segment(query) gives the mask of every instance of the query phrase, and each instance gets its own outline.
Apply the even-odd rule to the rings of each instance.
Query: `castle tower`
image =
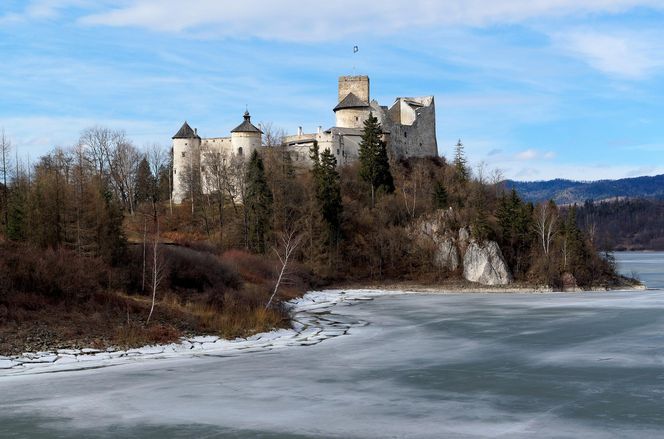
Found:
[[[367,119],[370,112],[370,82],[368,76],[343,76],[339,78],[338,94],[339,100],[338,104],[334,109],[336,117],[336,127],[345,128],[363,128],[363,123]]]
[[[253,152],[261,147],[262,143],[262,131],[251,123],[251,118],[249,112],[245,110],[244,117],[244,121],[238,126],[231,131],[231,141],[233,148],[233,153],[240,156],[245,156],[249,157]]]
[[[182,200],[188,197],[187,190],[187,177],[191,170],[198,170],[200,167],[200,153],[201,139],[198,135],[196,130],[191,128],[186,120],[179,131],[172,137],[173,157],[173,193],[172,195],[174,203],[181,204]]]

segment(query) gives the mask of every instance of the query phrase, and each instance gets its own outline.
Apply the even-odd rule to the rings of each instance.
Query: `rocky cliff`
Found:
[[[462,275],[466,280],[484,285],[508,285],[514,280],[503,257],[501,249],[495,241],[488,241],[480,242],[473,239],[467,226],[457,230],[454,212],[450,210],[440,211],[433,216],[422,219],[413,229],[411,233],[417,245],[431,250],[433,257],[432,263],[441,270],[447,272],[456,272],[460,270]]]

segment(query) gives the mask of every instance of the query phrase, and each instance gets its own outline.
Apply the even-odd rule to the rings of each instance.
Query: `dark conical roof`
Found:
[[[342,109],[359,108],[368,108],[369,104],[361,99],[353,93],[349,93],[333,110],[335,112]]]
[[[185,121],[181,128],[180,129],[172,138],[173,139],[180,139],[199,138],[199,137],[196,132],[192,129],[186,121]]]
[[[251,123],[251,118],[249,112],[245,110],[244,117],[244,121],[230,132],[232,133],[241,132],[262,133],[262,131]]]

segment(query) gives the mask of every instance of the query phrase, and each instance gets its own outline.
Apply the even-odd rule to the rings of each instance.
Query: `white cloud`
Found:
[[[580,15],[591,13],[618,13],[640,6],[664,9],[660,0],[522,0],[448,0],[443,2],[434,0],[399,0],[387,2],[378,2],[367,0],[339,0],[322,2],[305,0],[246,0],[241,2],[228,0],[202,0],[184,3],[180,0],[135,0],[125,2],[123,6],[83,17],[80,22],[91,25],[126,26],[147,28],[155,31],[189,33],[227,37],[257,37],[267,39],[298,41],[316,41],[329,40],[370,33],[388,34],[405,29],[438,26],[484,26],[493,24],[514,23],[541,17]]]
[[[539,153],[535,150],[533,149],[529,149],[523,151],[516,154],[515,153],[515,158],[519,160],[533,160],[539,157]]]
[[[659,70],[664,69],[664,32],[600,32],[592,30],[576,30],[555,35],[553,39],[555,44],[571,55],[580,59],[592,67],[607,75],[625,79],[637,80],[649,77]]]
[[[536,160],[551,160],[556,157],[556,153],[552,151],[548,151],[544,152],[531,148],[517,153],[513,157],[517,160],[525,161]]]

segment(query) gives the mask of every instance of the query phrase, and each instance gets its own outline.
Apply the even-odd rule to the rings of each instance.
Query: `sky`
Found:
[[[156,142],[169,147],[172,136],[186,119],[204,137],[227,136],[248,107],[254,122],[270,123],[294,134],[300,125],[309,132],[333,126],[338,75],[365,74],[371,77],[372,97],[387,106],[398,96],[435,95],[439,154],[450,158],[456,141],[461,138],[471,164],[501,170],[505,177],[520,180],[563,178],[590,180],[664,174],[664,0],[316,0],[1,0],[0,17],[0,123],[20,157],[38,157],[58,146],[74,146],[84,128],[99,125],[124,130],[139,147]]]

